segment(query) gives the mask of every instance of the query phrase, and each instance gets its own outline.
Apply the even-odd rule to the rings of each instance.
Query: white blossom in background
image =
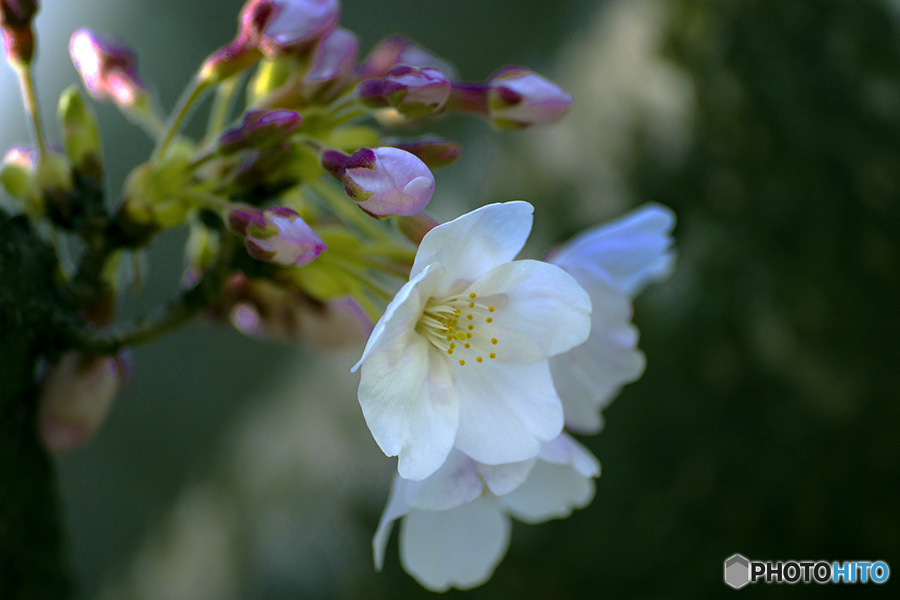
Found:
[[[376,569],[381,570],[394,521],[402,519],[400,537],[400,559],[404,569],[426,588],[440,592],[451,588],[468,589],[486,583],[506,553],[510,541],[511,517],[532,524],[566,516],[590,503],[596,490],[592,479],[599,475],[600,467],[595,457],[565,433],[542,445],[538,456],[526,461],[501,465],[484,465],[454,450],[441,468],[425,480],[411,481],[395,475],[390,496],[373,540]]]
[[[563,404],[567,429],[584,433],[597,433],[604,424],[600,412],[619,392],[623,385],[635,381],[644,372],[645,356],[637,349],[638,331],[631,322],[632,312],[631,300],[648,284],[669,276],[674,260],[671,232],[675,224],[675,215],[668,208],[658,205],[645,205],[617,220],[585,231],[557,249],[547,260],[569,272],[588,293],[592,300],[591,332],[587,342],[549,360],[555,385]]]
[[[422,240],[408,282],[398,292],[375,327],[356,369],[362,370],[358,396],[367,423],[378,445],[389,456],[399,455],[398,473],[406,479],[421,480],[436,472],[454,447],[483,464],[501,464],[527,460],[538,455],[541,443],[557,438],[563,427],[563,409],[552,383],[548,359],[586,341],[590,326],[590,300],[582,288],[560,268],[540,261],[514,260],[531,232],[533,206],[522,201],[485,206],[431,230]]]

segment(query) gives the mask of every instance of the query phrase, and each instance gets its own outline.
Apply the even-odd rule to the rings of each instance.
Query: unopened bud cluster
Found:
[[[473,114],[502,130],[549,124],[564,116],[573,98],[549,80],[521,67],[506,67],[484,82],[466,82],[450,62],[408,39],[392,35],[362,54],[358,35],[340,26],[341,7],[338,0],[248,0],[241,10],[233,39],[202,61],[170,115],[161,115],[153,84],[138,73],[138,56],[127,43],[83,27],[70,36],[69,53],[77,75],[59,98],[56,129],[42,127],[29,71],[34,52],[33,18],[39,6],[35,0],[0,0],[0,24],[8,58],[20,74],[27,112],[33,119],[36,147],[7,150],[0,165],[0,182],[19,210],[56,241],[59,234],[78,239],[79,256],[57,274],[61,295],[74,305],[62,348],[54,348],[43,374],[44,390],[40,403],[39,435],[47,449],[60,452],[83,443],[97,430],[130,372],[122,348],[151,338],[200,312],[229,323],[250,336],[325,344],[364,340],[415,267],[417,246],[440,236],[439,225],[426,211],[438,195],[434,171],[459,160],[462,150],[455,141],[429,134],[404,137],[411,121],[417,128],[447,113]],[[177,297],[162,306],[157,331],[141,320],[124,336],[117,329],[115,306],[129,282],[128,264],[161,233],[178,227],[188,231],[184,254],[185,272]],[[147,160],[133,167],[119,187],[107,183],[94,101],[112,104],[155,145]],[[196,139],[184,134],[184,125],[198,104],[211,100],[207,130]],[[104,193],[116,187],[113,203]]]

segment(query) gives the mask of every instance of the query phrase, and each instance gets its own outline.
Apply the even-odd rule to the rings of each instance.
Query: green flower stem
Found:
[[[230,115],[235,94],[238,90],[240,79],[239,77],[232,77],[223,81],[217,85],[216,92],[209,118],[206,134],[201,147],[205,147],[211,145],[227,124],[229,115]]]
[[[127,118],[140,127],[154,140],[159,139],[163,134],[165,130],[165,123],[155,107],[149,101],[146,94],[142,94],[133,106],[126,111]]]
[[[150,158],[150,163],[158,163],[164,155],[170,144],[193,105],[206,90],[210,85],[208,81],[195,77],[181,95],[175,109],[172,113],[156,146]]]
[[[46,155],[46,149],[39,108],[36,96],[32,70],[29,64],[24,64],[16,63],[15,70],[18,76],[23,99],[23,102],[31,124],[38,154],[39,161],[42,161]]]
[[[414,261],[417,252],[417,248],[408,243],[373,243],[364,245],[363,251],[368,255],[373,256],[377,256],[401,262],[408,263],[410,267]]]
[[[328,116],[328,128],[335,129],[341,126],[349,124],[354,121],[369,115],[370,111],[366,109],[353,108],[341,113],[336,113]]]
[[[81,325],[69,331],[72,344],[82,350],[98,354],[111,354],[124,347],[130,347],[150,341],[185,324],[209,306],[220,295],[229,274],[235,246],[233,236],[223,235],[216,259],[193,288],[184,291],[180,296],[166,304],[153,314],[128,326],[101,331]]]

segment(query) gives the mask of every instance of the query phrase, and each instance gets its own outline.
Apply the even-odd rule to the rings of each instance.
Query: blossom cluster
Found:
[[[36,148],[13,148],[3,157],[0,182],[27,218],[81,241],[84,250],[77,267],[61,272],[61,294],[76,307],[79,322],[64,334],[63,358],[45,371],[40,428],[46,448],[59,452],[84,442],[96,430],[128,375],[120,350],[166,331],[200,311],[253,336],[321,344],[369,340],[354,370],[360,373],[358,400],[374,439],[387,456],[398,456],[398,471],[374,541],[376,567],[381,567],[393,522],[402,520],[400,549],[403,566],[428,589],[469,588],[487,580],[509,546],[510,516],[531,523],[565,516],[590,502],[600,464],[570,433],[596,433],[602,426],[601,411],[623,385],[639,378],[645,365],[631,320],[631,298],[670,271],[673,214],[661,206],[646,206],[614,223],[587,231],[541,260],[517,260],[531,231],[534,207],[525,202],[489,204],[440,225],[425,212],[438,191],[434,171],[460,158],[461,146],[439,136],[397,137],[391,129],[456,112],[480,116],[499,131],[549,125],[564,117],[574,98],[556,84],[522,66],[505,66],[483,82],[463,81],[452,64],[405,37],[389,36],[360,58],[360,38],[341,26],[339,0],[248,0],[241,11],[234,39],[204,60],[171,113],[164,116],[128,45],[85,28],[73,33],[68,49],[85,91],[96,101],[113,103],[156,143],[148,160],[132,169],[114,206],[104,201],[105,178],[97,118],[77,85],[66,89],[58,104],[62,149],[46,144],[39,114],[31,110]],[[117,329],[114,316],[131,257],[150,245],[161,231],[186,228],[184,287],[158,320],[139,321],[133,329]],[[30,71],[33,15],[38,3],[1,1],[0,22],[10,58],[22,78],[27,106],[35,105]],[[208,128],[201,140],[184,135],[181,128],[197,103],[213,96]]]
[[[631,299],[648,284],[667,275],[672,265],[671,237],[675,216],[662,206],[647,205],[615,222],[589,230],[558,248],[546,261],[514,260],[524,245],[532,224],[532,207],[524,201],[488,205],[432,229],[421,242],[408,282],[397,294],[374,329],[357,367],[361,372],[359,400],[372,434],[385,454],[399,456],[398,473],[373,543],[377,567],[381,566],[393,521],[403,518],[400,547],[402,565],[425,586],[436,591],[477,586],[486,581],[507,550],[510,537],[510,515],[530,524],[565,516],[591,502],[600,468],[595,457],[563,430],[595,434],[602,427],[601,412],[623,385],[637,379],[644,370],[644,356],[637,348],[637,332],[631,321]]]

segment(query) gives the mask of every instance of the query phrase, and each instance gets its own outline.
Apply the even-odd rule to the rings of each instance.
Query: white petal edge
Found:
[[[373,549],[373,555],[376,571],[381,571],[384,561],[384,556],[393,526],[394,521],[406,515],[412,509],[405,501],[406,492],[405,488],[407,482],[395,474],[392,482],[390,494],[384,510],[380,518],[379,523],[372,541]]]
[[[400,546],[400,559],[404,569],[425,587],[433,591],[441,592],[453,587],[460,589],[469,589],[482,584],[488,580],[508,549],[511,529],[509,518],[501,512],[491,498],[485,497],[469,504],[445,511],[411,511],[401,523]]]
[[[567,428],[582,433],[597,433],[602,427],[603,422],[599,411],[607,406],[618,394],[623,386],[638,379],[645,369],[644,354],[637,350],[638,331],[630,322],[632,313],[630,301],[624,293],[598,278],[587,280],[582,269],[578,269],[575,276],[592,297],[591,331],[586,343],[549,359],[555,386],[562,402]]]
[[[547,261],[569,270],[573,266],[589,263],[603,270],[610,283],[633,298],[648,284],[663,279],[669,275],[673,267],[675,255],[669,249],[673,242],[671,234],[677,218],[668,207],[655,204],[646,204],[616,220],[585,231],[564,244],[549,257]]]
[[[536,457],[525,461],[493,465],[478,463],[478,471],[481,475],[490,492],[498,496],[509,493],[526,481],[533,467],[537,462]]]
[[[499,497],[499,501],[508,509],[511,514],[521,521],[532,524],[540,523],[551,519],[568,517],[574,510],[587,506],[593,498],[595,491],[593,479],[578,472],[571,466],[538,461],[526,482],[510,493]]]
[[[444,273],[440,265],[432,264],[404,284],[386,308],[385,312],[376,324],[370,335],[360,360],[351,368],[351,372],[356,372],[375,348],[389,340],[413,330],[416,323],[433,289]]]
[[[372,351],[362,366],[358,397],[367,424],[377,444],[387,456],[399,456],[398,472],[405,479],[422,480],[436,471],[444,462],[453,446],[459,423],[459,407],[451,392],[453,388],[451,368],[442,353],[413,331],[409,331],[405,336],[399,336]]]
[[[600,464],[596,457],[584,446],[565,432],[555,439],[542,445],[538,458],[544,462],[573,467],[576,472],[585,477],[598,477],[600,473]]]
[[[451,509],[473,501],[480,497],[484,490],[484,483],[479,476],[479,465],[460,451],[453,450],[438,470],[424,480],[418,481],[404,481],[404,489],[406,504],[415,509],[435,511]]]
[[[487,205],[461,216],[454,220],[437,226],[425,235],[420,245],[409,278],[414,278],[431,263],[439,263],[447,269],[446,275],[434,293],[438,296],[445,296],[458,291],[460,281],[467,282],[464,287],[494,267],[512,261],[521,250],[531,230],[533,206],[526,202],[517,201]]]

